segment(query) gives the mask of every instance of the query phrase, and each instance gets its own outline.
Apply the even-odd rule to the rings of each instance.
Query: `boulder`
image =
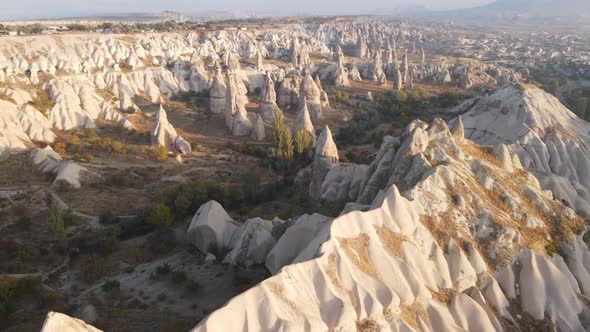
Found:
[[[187,240],[205,254],[211,253],[218,257],[222,257],[230,248],[233,233],[241,226],[232,219],[218,202],[214,201],[209,201],[201,206],[192,219],[187,232]]]

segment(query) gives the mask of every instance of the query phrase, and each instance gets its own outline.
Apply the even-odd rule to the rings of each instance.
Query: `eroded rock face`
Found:
[[[168,121],[166,112],[161,105],[156,115],[155,124],[151,132],[151,139],[152,145],[166,147],[167,150],[172,151],[178,151],[183,154],[188,155],[192,153],[190,144],[180,136],[177,133],[173,126]]]
[[[247,91],[242,82],[238,80],[235,74],[231,70],[227,72],[226,81],[227,85],[226,98],[225,113],[226,124],[232,136],[246,136],[251,134],[252,129],[252,125],[246,111],[245,106],[248,101],[246,94]]]
[[[544,189],[551,190],[556,198],[564,201],[574,209],[585,215],[590,215],[590,179],[587,175],[590,164],[590,153],[586,147],[590,142],[590,125],[563,106],[556,98],[538,88],[508,85],[489,96],[467,101],[453,111],[462,114],[462,119],[465,129],[465,137],[481,144],[492,145],[505,144],[511,155],[517,155],[518,161],[514,161],[536,176]],[[506,163],[507,157],[503,157]]]
[[[227,213],[220,204],[215,201],[209,201],[200,207],[193,218],[187,232],[187,240],[204,254],[211,253],[219,258],[230,249],[232,237],[235,231],[239,228],[239,224],[234,221]]]
[[[256,114],[256,120],[253,127],[252,132],[252,136],[250,137],[254,140],[259,142],[264,141],[265,137],[265,129],[264,122],[260,114]]]
[[[300,85],[299,98],[300,110],[305,104],[307,107],[312,120],[316,120],[322,117],[321,94],[320,90],[312,78],[311,74],[306,73],[303,78]]]
[[[277,112],[282,113],[282,112],[278,107],[276,103],[277,97],[274,86],[274,83],[268,71],[265,76],[265,81],[263,87],[261,91],[260,106],[260,111],[262,115],[263,120],[267,123],[272,123],[274,119]]]
[[[223,113],[225,109],[226,97],[226,91],[227,89],[224,77],[218,69],[213,77],[210,90],[210,109],[212,113],[219,114]]]
[[[73,318],[61,313],[51,311],[48,313],[42,328],[40,332],[102,332],[102,330],[97,329],[81,320]]]
[[[64,183],[76,189],[80,188],[82,184],[92,182],[99,179],[99,175],[72,161],[64,161],[59,154],[54,151],[49,145],[48,147],[34,149],[30,154],[33,164],[44,173],[54,177],[53,185],[59,185]]]
[[[589,309],[579,298],[582,291],[576,278],[583,281],[589,270],[581,261],[590,251],[572,232],[583,222],[573,212],[542,191],[533,176],[516,176],[504,160],[509,159],[503,146],[490,152],[458,136],[458,129],[450,130],[444,121],[437,119],[431,125],[416,121],[409,126],[400,139],[386,138],[374,162],[367,170],[362,187],[380,191],[364,198],[373,200],[370,205],[359,204],[334,220],[303,216],[290,226],[267,256],[266,264],[276,275],[230,301],[199,324],[195,330],[223,329],[260,330],[280,327],[288,330],[309,329],[355,329],[359,321],[366,321],[385,330],[413,329],[424,330],[468,330],[495,331],[506,328],[507,320],[519,324],[508,310],[509,300],[517,302],[525,313],[537,319],[550,318],[560,329],[584,330]],[[557,253],[548,258],[542,246],[538,246],[534,241],[548,241],[545,235],[533,240],[528,216],[541,215],[550,210],[557,214],[568,212],[571,223],[560,223],[569,235],[551,233],[552,240],[566,243],[567,264]],[[246,321],[225,320],[230,311],[238,317],[265,317]],[[338,172],[341,178],[355,178],[337,165],[327,173]],[[532,199],[532,204],[519,204],[522,188]],[[538,219],[533,227],[547,230],[551,221]],[[498,192],[506,207],[494,201],[492,192]],[[274,306],[254,306],[261,300],[272,302]],[[414,316],[402,314],[413,307]],[[396,183],[405,189],[401,193],[392,183]],[[368,195],[363,189],[358,195]]]

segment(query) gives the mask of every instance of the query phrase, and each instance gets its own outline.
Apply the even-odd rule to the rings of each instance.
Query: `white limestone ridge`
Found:
[[[353,330],[359,326],[370,326],[378,330],[396,330],[445,331],[462,330],[493,331],[518,329],[520,323],[514,313],[552,321],[559,330],[583,330],[588,327],[589,309],[581,299],[588,290],[590,265],[583,260],[590,252],[582,239],[584,231],[582,219],[540,187],[535,177],[519,168],[516,157],[501,146],[493,150],[476,145],[457,136],[461,128],[450,129],[438,118],[430,125],[417,121],[411,124],[399,140],[387,138],[357,191],[360,197],[373,196],[371,204],[356,203],[349,207],[369,212],[354,211],[316,225],[286,230],[266,258],[268,269],[278,274],[233,299],[198,325],[194,331],[236,330],[240,331],[277,330]],[[303,239],[297,251],[286,250],[283,258],[279,249],[294,243],[294,238]],[[558,254],[545,249],[554,241],[561,249]],[[379,186],[377,191],[365,189]]]
[[[49,312],[41,329],[41,332],[102,332],[102,331],[86,323],[81,320],[73,318],[61,313],[55,312]]]
[[[500,89],[491,95],[470,100],[457,107],[454,112],[462,115],[466,138],[485,145],[506,144],[510,152],[518,155],[521,165],[538,178],[543,188],[551,191],[556,198],[564,201],[576,210],[590,217],[590,132],[590,124],[577,116],[560,103],[556,98],[539,88],[520,85],[511,85]]]
[[[151,142],[153,146],[164,146],[167,150],[178,151],[186,155],[191,155],[191,144],[178,135],[172,124],[168,121],[166,112],[161,105],[156,115],[156,121],[151,132]]]

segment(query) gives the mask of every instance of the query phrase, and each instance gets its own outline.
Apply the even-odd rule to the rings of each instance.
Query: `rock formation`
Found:
[[[210,109],[212,113],[216,114],[220,114],[224,112],[225,108],[227,87],[225,83],[225,80],[219,68],[216,67],[214,75],[212,79],[210,91]]]
[[[246,136],[251,134],[252,128],[252,124],[248,117],[245,107],[247,100],[245,88],[240,88],[241,81],[240,83],[232,70],[228,70],[226,77],[226,85],[227,83],[225,109],[224,113],[227,127],[232,136]]]
[[[265,137],[265,130],[264,121],[260,114],[256,114],[256,119],[253,126],[251,138],[256,141],[259,142],[264,141]]]
[[[292,126],[291,130],[293,135],[296,134],[299,129],[302,128],[308,132],[309,132],[315,142],[315,134],[313,124],[311,120],[310,113],[307,106],[307,102],[303,102],[302,107],[299,112]]]
[[[281,112],[276,103],[277,98],[274,86],[274,82],[272,80],[269,72],[267,72],[265,76],[265,80],[262,90],[261,88],[260,103],[260,112],[262,115],[262,117],[266,123],[272,123],[277,112]]]
[[[155,124],[151,132],[151,144],[154,146],[163,146],[169,151],[178,151],[185,155],[189,155],[192,153],[190,144],[180,136],[177,133],[172,124],[168,121],[166,112],[160,104],[159,110],[156,114]]]
[[[308,72],[304,72],[304,76],[302,80],[300,85],[299,96],[299,104],[300,112],[305,104],[309,110],[310,115],[312,120],[316,120],[322,117],[322,112],[321,91],[315,83],[310,73]]]

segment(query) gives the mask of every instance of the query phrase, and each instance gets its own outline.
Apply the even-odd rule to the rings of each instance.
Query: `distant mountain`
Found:
[[[488,24],[541,24],[538,29],[549,29],[553,27],[550,25],[554,23],[560,26],[567,26],[574,27],[582,24],[586,25],[590,16],[590,0],[497,0],[494,2],[483,6],[472,8],[440,12],[436,12],[422,13],[423,15],[440,19],[479,24],[483,25]]]
[[[179,22],[188,21],[190,18],[181,13],[167,10],[159,13],[118,13],[77,17],[72,17],[62,18],[58,20],[75,20],[98,21],[108,21],[131,22],[154,22],[175,21]]]
[[[578,17],[590,15],[590,1],[586,0],[497,0],[496,2],[477,8],[466,11],[470,12],[494,14],[517,15],[535,17]]]

